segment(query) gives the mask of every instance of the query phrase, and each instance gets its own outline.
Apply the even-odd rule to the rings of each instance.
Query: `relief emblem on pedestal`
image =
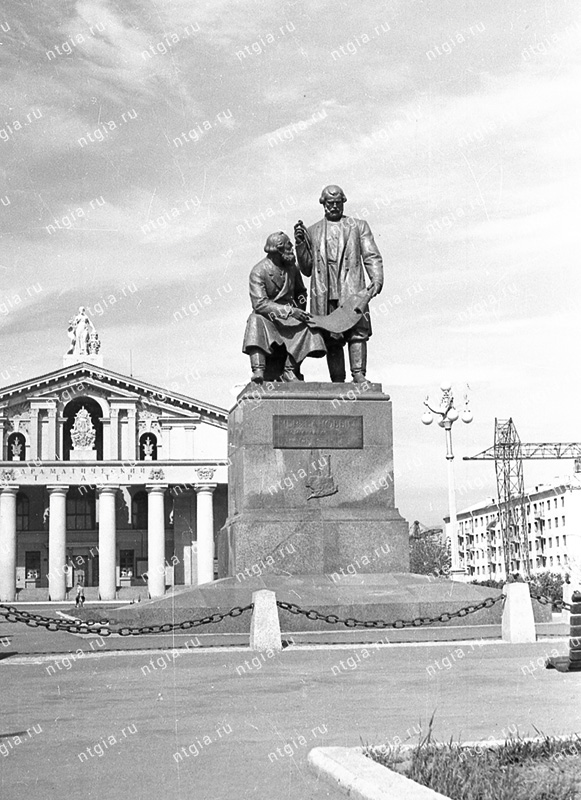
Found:
[[[310,460],[308,474],[305,484],[306,488],[310,490],[307,500],[329,496],[338,492],[338,487],[331,473],[331,457],[330,453],[324,454],[319,450],[311,450]]]

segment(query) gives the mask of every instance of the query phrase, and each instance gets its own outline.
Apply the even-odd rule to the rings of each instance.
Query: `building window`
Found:
[[[27,551],[25,554],[25,566],[26,580],[37,580],[40,578],[41,560],[41,556],[40,551]]]
[[[565,526],[565,516],[562,516],[561,521],[562,521],[562,525]]]
[[[566,546],[566,535],[563,535],[562,540],[563,538],[563,546]]]
[[[555,525],[555,527],[556,529],[559,525],[559,521],[558,517],[555,517],[555,521],[554,519]]]
[[[95,490],[86,486],[70,487],[67,496],[66,504],[67,522],[67,530],[73,531],[94,530],[96,526],[95,504]]]
[[[554,508],[557,508],[557,498],[554,498]]]
[[[550,556],[549,559],[549,565],[552,566],[553,566],[553,556]]]
[[[556,557],[556,561],[559,566],[561,564],[560,555],[557,555]]]
[[[29,531],[29,500],[26,494],[18,492],[16,500],[16,531]]]
[[[559,539],[558,535],[555,539],[555,546],[558,547],[559,547]]]
[[[548,529],[551,529],[552,527],[552,523],[551,519],[548,519]]]
[[[132,525],[134,529],[147,529],[148,525],[148,496],[146,491],[140,491],[135,494],[132,501]]]
[[[561,506],[564,507],[565,502],[565,498],[563,495],[561,498]]]
[[[120,550],[120,577],[134,577],[134,549],[127,549],[125,550]]]

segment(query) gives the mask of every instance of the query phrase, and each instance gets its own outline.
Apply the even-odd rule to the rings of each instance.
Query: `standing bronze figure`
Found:
[[[330,185],[323,189],[319,202],[324,206],[324,218],[307,229],[300,220],[295,226],[295,241],[298,265],[303,275],[310,278],[310,310],[313,315],[326,316],[352,301],[354,296],[360,298],[365,290],[369,300],[381,291],[383,283],[383,262],[368,223],[364,220],[344,216],[343,211],[346,197],[340,186]],[[341,332],[326,331],[324,335],[327,348],[327,359],[331,380],[335,382],[344,382],[346,377],[343,344],[348,343],[350,366],[354,383],[361,383],[366,381],[367,341],[372,334],[369,312],[360,315],[353,327]],[[369,277],[370,283],[366,291],[365,274]]]

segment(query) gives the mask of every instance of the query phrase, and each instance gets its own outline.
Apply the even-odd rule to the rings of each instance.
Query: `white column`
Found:
[[[167,484],[146,485],[148,496],[148,577],[149,594],[151,598],[163,597],[165,593],[165,514],[164,501]]]
[[[63,601],[66,596],[66,574],[64,569],[66,562],[66,501],[68,486],[56,485],[50,485],[46,487],[49,492],[49,545],[48,558],[49,572],[48,576],[49,590],[49,600],[54,601]]]
[[[16,498],[19,487],[15,485],[11,485],[0,488],[0,602],[13,602],[16,598],[16,549],[17,545],[16,532]]]
[[[56,401],[52,401],[51,405],[48,409],[48,440],[47,445],[48,451],[47,460],[56,460],[57,456],[57,416]]]
[[[119,460],[120,456],[119,451],[119,408],[111,406],[110,411],[109,436],[109,450],[103,452],[109,452],[109,458],[112,460]]]
[[[29,456],[31,460],[35,460],[40,456],[39,443],[39,426],[38,421],[39,409],[31,404],[30,415],[30,445]]]
[[[213,494],[216,484],[205,484],[194,487],[197,494],[197,585],[214,581],[214,529]]]
[[[5,446],[3,443],[7,440],[7,436],[9,433],[8,427],[7,429],[8,419],[3,414],[0,410],[0,458],[3,460],[7,460],[8,452],[7,454]]]
[[[128,439],[129,439],[127,452],[123,453],[121,457],[132,460],[137,458],[139,458],[138,435],[136,411],[135,407],[133,407],[128,409],[128,422],[129,434]]]
[[[64,424],[66,420],[65,418],[59,415],[57,418],[57,454],[59,459],[63,460],[64,448]]]
[[[100,488],[99,493],[99,594],[101,600],[115,600],[116,590],[116,497],[118,486],[111,485]]]

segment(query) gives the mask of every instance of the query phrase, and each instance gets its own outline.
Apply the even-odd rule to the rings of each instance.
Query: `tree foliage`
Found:
[[[418,531],[418,526],[414,525],[414,532],[410,537],[410,569],[412,573],[421,574],[445,575],[449,573],[451,566],[451,555],[449,542],[443,542],[439,532],[426,531],[422,532]]]

